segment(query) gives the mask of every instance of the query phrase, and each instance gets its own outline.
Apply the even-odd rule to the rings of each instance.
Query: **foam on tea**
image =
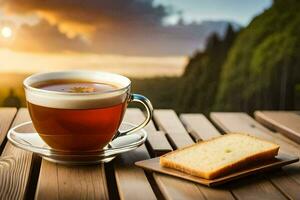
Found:
[[[112,138],[116,133],[121,122],[127,105],[127,101],[129,90],[123,90],[127,83],[123,81],[115,82],[109,79],[105,80],[99,80],[99,83],[94,80],[89,81],[78,79],[56,79],[52,80],[45,80],[31,84],[31,87],[38,89],[33,92],[26,92],[27,103],[31,118],[37,131],[44,141],[50,146],[56,149],[71,151],[79,151],[99,149],[103,148]],[[120,84],[124,82],[124,85]]]
[[[97,82],[89,82],[85,80],[68,79],[64,80],[58,80],[51,80],[43,81],[32,84],[32,87],[50,92],[49,95],[45,94],[41,95],[38,93],[31,93],[27,95],[27,101],[37,105],[55,108],[68,109],[87,109],[103,107],[107,107],[121,103],[127,98],[127,94],[122,91],[118,92],[118,90],[123,87],[117,84]],[[71,95],[62,95],[67,93]]]
[[[75,93],[103,93],[111,91],[118,89],[118,87],[114,85],[110,84],[104,83],[91,82],[83,80],[50,80],[48,81],[40,82],[33,85],[34,87],[39,88],[45,90],[58,92]]]

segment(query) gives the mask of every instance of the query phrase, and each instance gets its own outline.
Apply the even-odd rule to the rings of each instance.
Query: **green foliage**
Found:
[[[174,107],[173,104],[175,101],[174,96],[177,92],[178,88],[178,84],[179,78],[172,78],[160,77],[160,78],[138,79],[131,79],[132,81],[132,92],[142,94],[148,98],[149,98],[155,108],[170,108]]]
[[[245,28],[237,34],[229,26],[225,39],[220,39],[214,33],[208,40],[206,51],[200,52],[196,52],[191,58],[182,77],[175,79],[170,78],[165,80],[161,79],[146,80],[142,85],[145,89],[141,92],[150,95],[156,107],[173,108],[179,112],[202,112],[207,113],[212,110],[229,111],[244,111],[251,112],[256,109],[294,109],[299,107],[299,91],[300,77],[300,1],[292,0],[275,0],[273,6],[257,17]]]
[[[179,91],[178,100],[175,105],[176,105],[175,109],[179,112],[201,112],[208,113],[211,109],[213,105],[216,93],[223,64],[227,56],[227,54],[235,38],[236,34],[231,26],[229,26],[226,34],[223,40],[219,38],[216,34],[212,34],[207,41],[207,47],[205,51],[197,53],[190,61],[187,67],[184,75],[181,82],[181,86]]]
[[[251,112],[255,109],[290,109],[294,108],[294,85],[300,82],[300,58],[299,54],[300,42],[300,2],[295,0],[284,1],[282,0],[277,0],[272,7],[253,20],[248,27],[241,31],[236,40],[230,52],[223,69],[219,86],[215,108],[221,110],[229,110],[233,111],[242,110]]]
[[[213,110],[228,111],[246,111],[251,113],[257,109],[300,109],[300,1],[296,0],[274,0],[273,6],[254,19],[249,25],[238,33],[234,32],[230,25],[224,38],[219,38],[215,33],[208,38],[206,49],[201,52],[197,52],[191,57],[182,77],[176,78],[165,78],[167,77],[144,79],[132,79],[133,92],[140,93],[148,97],[152,102],[155,108],[172,108],[179,112],[202,112],[207,113]],[[0,90],[0,95],[7,97],[9,93]],[[18,89],[16,90],[17,97],[19,95]],[[0,98],[0,102],[4,102],[3,98]],[[11,101],[13,95],[8,99]],[[4,79],[4,83],[9,82]]]
[[[229,26],[224,39],[220,39],[216,34],[213,34],[208,38],[206,51],[201,52],[197,52],[191,58],[182,77],[178,78],[159,78],[149,79],[133,80],[133,90],[143,94],[150,98],[156,108],[172,108],[179,112],[209,112],[213,105],[219,81],[220,74],[229,49],[234,41],[236,34],[231,26]]]

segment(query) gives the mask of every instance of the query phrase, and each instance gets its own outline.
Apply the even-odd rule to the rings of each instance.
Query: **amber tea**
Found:
[[[77,103],[65,101],[61,101],[61,105],[57,106],[51,106],[51,102],[41,105],[37,102],[28,102],[28,107],[31,117],[36,129],[45,142],[50,146],[57,149],[70,150],[89,150],[101,148],[111,140],[113,136],[117,131],[122,119],[126,105],[125,99],[120,98],[119,102],[108,99],[105,99],[106,103],[103,103],[103,100],[94,101],[93,105],[87,103],[86,106],[84,101]],[[37,83],[34,87],[50,91],[88,94],[105,92],[114,90],[119,88],[117,86],[101,83],[96,83],[71,80],[57,80],[41,83]],[[65,109],[63,104],[72,104],[72,109],[69,105]]]
[[[68,71],[64,72],[52,72],[33,75],[25,80],[24,84],[28,108],[34,127],[42,139],[51,147],[57,150],[72,151],[90,151],[102,149],[105,146],[115,137],[119,136],[118,130],[129,101],[136,101],[142,103],[145,107],[148,115],[145,121],[138,126],[121,134],[128,134],[145,126],[151,118],[152,112],[152,107],[150,101],[141,95],[134,94],[130,94],[130,80],[123,76],[115,74],[103,72],[79,71]]]

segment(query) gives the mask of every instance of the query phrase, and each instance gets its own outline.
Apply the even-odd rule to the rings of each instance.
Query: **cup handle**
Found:
[[[148,100],[145,96],[138,94],[130,94],[130,96],[128,102],[138,102],[142,104],[145,107],[147,115],[145,120],[139,125],[138,126],[124,132],[119,132],[112,138],[114,139],[120,136],[127,135],[132,133],[138,130],[139,130],[147,125],[151,119],[153,114],[153,107],[149,99]]]

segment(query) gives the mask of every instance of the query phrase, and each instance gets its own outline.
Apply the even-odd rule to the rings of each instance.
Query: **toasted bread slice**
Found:
[[[206,141],[200,142],[191,146],[168,153],[160,157],[160,164],[165,167],[170,167],[189,174],[207,179],[213,179],[217,177],[225,175],[232,171],[249,164],[273,158],[278,154],[279,145],[250,136],[243,134],[235,133],[231,133]]]

